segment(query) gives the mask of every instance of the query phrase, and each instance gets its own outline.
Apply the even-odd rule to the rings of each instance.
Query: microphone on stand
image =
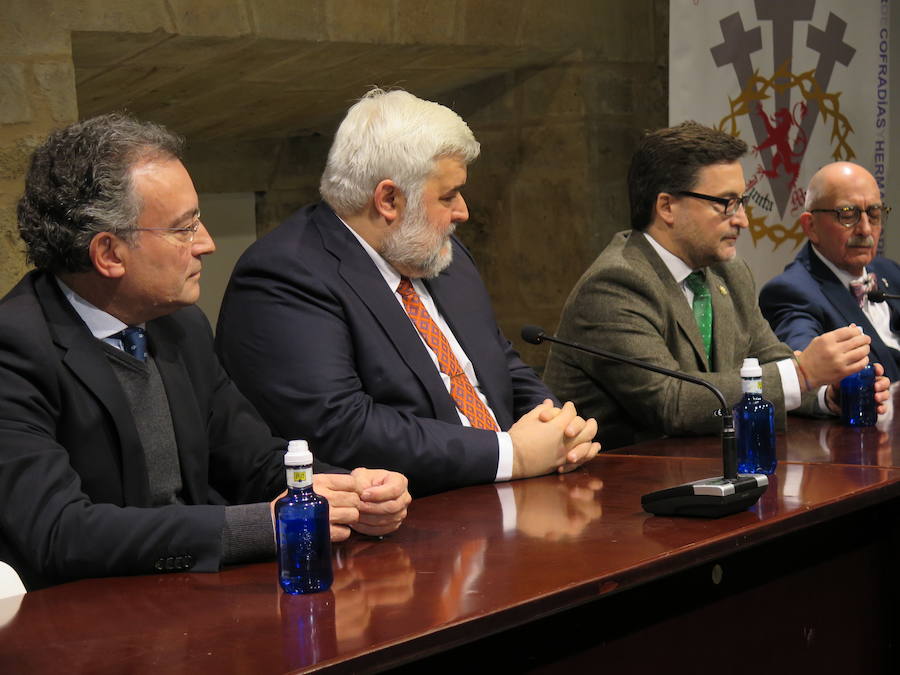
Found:
[[[723,476],[705,479],[657,491],[642,496],[641,500],[643,509],[656,515],[675,515],[705,517],[719,517],[745,510],[757,502],[768,486],[768,477],[762,474],[738,474],[736,439],[732,412],[723,395],[717,388],[700,378],[604,350],[589,347],[553,336],[546,335],[542,328],[528,325],[522,328],[521,335],[524,340],[532,344],[551,342],[599,357],[631,365],[702,386],[714,393],[722,406],[723,428],[722,434]]]
[[[900,299],[900,295],[892,294],[888,294],[878,290],[874,290],[867,293],[868,299],[873,302],[883,302],[889,299]]]

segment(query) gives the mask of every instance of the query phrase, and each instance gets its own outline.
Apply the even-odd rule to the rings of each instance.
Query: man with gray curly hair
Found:
[[[216,571],[223,565],[274,556],[274,534],[270,504],[285,488],[282,439],[276,438],[228,378],[214,354],[209,324],[197,306],[202,258],[216,248],[200,217],[197,193],[180,159],[182,140],[160,126],[111,113],[55,131],[34,153],[18,210],[19,229],[34,267],[0,303],[0,559],[14,566],[30,589],[84,577],[176,571]],[[394,472],[359,469],[350,474],[319,474],[314,487],[331,502],[332,539],[346,538],[350,526],[366,534],[382,535],[398,527],[409,501],[405,477]]]
[[[236,267],[220,313],[216,344],[227,370],[277,433],[306,436],[328,462],[383,466],[407,474],[413,494],[425,494],[471,484],[571,470],[597,455],[596,421],[580,419],[571,403],[556,409],[556,399],[521,359],[497,326],[488,296],[471,256],[452,232],[469,218],[463,194],[468,166],[481,150],[466,122],[448,108],[401,91],[372,90],[350,109],[336,133],[320,186],[324,202],[306,207],[247,250]]]

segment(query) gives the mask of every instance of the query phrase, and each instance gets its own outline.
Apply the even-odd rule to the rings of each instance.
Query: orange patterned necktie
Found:
[[[423,339],[437,357],[440,371],[448,376],[451,382],[450,393],[457,407],[466,417],[474,428],[500,431],[489,411],[478,395],[456,358],[445,336],[427,311],[409,279],[403,276],[397,290],[401,296],[405,310]]]

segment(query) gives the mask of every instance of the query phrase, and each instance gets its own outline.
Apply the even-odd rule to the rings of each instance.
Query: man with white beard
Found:
[[[514,350],[495,322],[488,295],[469,253],[452,234],[469,216],[462,194],[469,166],[481,149],[464,120],[447,108],[404,92],[373,89],[350,109],[336,133],[319,189],[325,201],[304,208],[248,249],[236,266],[220,312],[216,344],[227,370],[276,432],[290,438],[308,438],[319,459],[337,464],[386,468],[407,474],[413,494],[422,495],[471,484],[512,479],[573,470],[596,455],[596,421],[579,418],[571,402],[562,406]]]

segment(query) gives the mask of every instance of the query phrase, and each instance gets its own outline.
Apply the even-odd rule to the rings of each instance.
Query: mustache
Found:
[[[874,247],[874,238],[870,235],[852,235],[848,240],[846,245],[849,247]]]

